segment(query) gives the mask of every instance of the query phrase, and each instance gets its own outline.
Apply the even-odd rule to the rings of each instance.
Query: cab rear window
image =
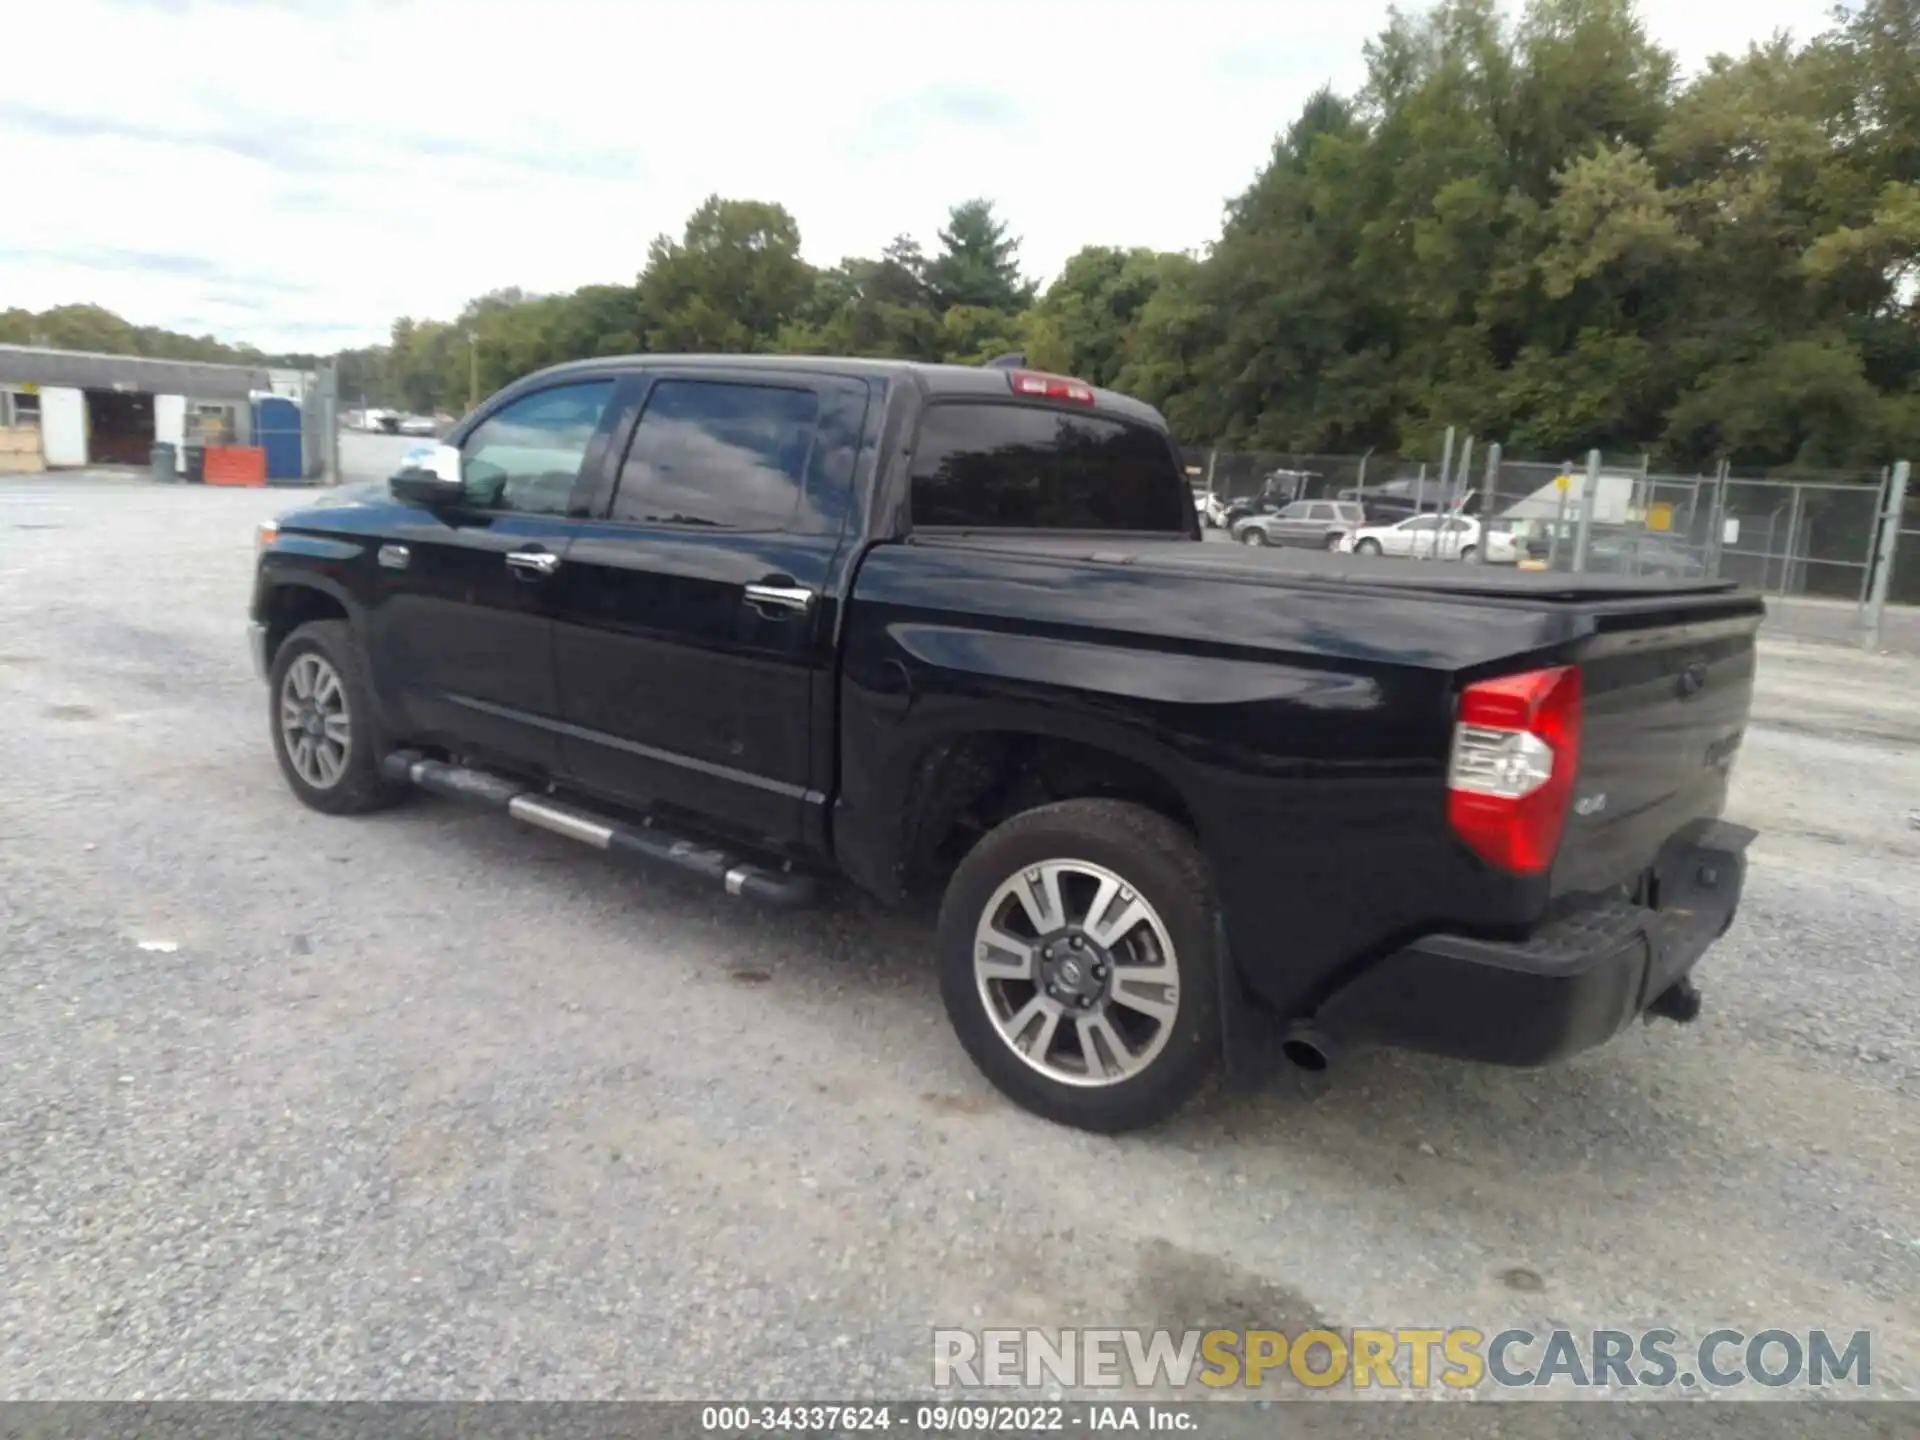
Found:
[[[1153,429],[1104,416],[1073,414],[1038,405],[943,403],[928,408],[915,449],[910,481],[911,514],[915,526],[999,529],[1188,532],[1193,524],[1193,496],[1166,437]]]

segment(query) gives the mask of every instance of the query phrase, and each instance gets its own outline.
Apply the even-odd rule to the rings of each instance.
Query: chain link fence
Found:
[[[1647,457],[1598,455],[1554,461],[1506,459],[1499,448],[1449,438],[1440,463],[1384,454],[1334,455],[1189,447],[1182,452],[1191,482],[1213,495],[1229,519],[1312,499],[1358,500],[1374,525],[1395,525],[1420,514],[1455,511],[1517,537],[1513,552],[1529,568],[1684,579],[1728,578],[1770,596],[1770,628],[1811,638],[1880,644],[1890,632],[1920,651],[1920,608],[1920,573],[1920,496],[1906,491],[1904,465],[1875,471],[1811,474],[1738,473],[1723,463],[1711,474],[1655,473]]]

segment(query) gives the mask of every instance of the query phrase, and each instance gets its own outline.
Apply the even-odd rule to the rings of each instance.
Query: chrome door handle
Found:
[[[759,606],[803,613],[809,609],[816,592],[806,587],[759,584],[750,584],[745,587],[746,598],[749,603]]]
[[[510,567],[544,576],[553,574],[561,565],[561,556],[555,553],[544,551],[516,551],[506,555],[506,563]]]

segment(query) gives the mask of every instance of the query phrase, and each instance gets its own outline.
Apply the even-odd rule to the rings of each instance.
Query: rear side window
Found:
[[[911,513],[915,525],[978,528],[1188,532],[1193,524],[1191,494],[1165,437],[1153,430],[1100,416],[1071,414],[1036,406],[952,403],[930,407],[923,421],[911,473]]]
[[[622,467],[612,509],[613,519],[639,523],[695,525],[741,530],[778,530],[787,524],[797,509],[819,412],[819,399],[812,390],[722,382],[663,380],[653,386]]]

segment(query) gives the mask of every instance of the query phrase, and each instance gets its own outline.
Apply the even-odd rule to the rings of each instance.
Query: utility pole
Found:
[[[1593,514],[1597,502],[1600,487],[1601,453],[1597,448],[1589,451],[1580,509],[1576,522],[1575,549],[1572,568],[1577,573],[1584,572],[1589,560]]]
[[[1440,535],[1439,528],[1444,522],[1443,513],[1451,501],[1451,486],[1453,470],[1453,459],[1456,431],[1455,427],[1450,425],[1445,431],[1440,479],[1440,498],[1436,505],[1435,522],[1429,556],[1438,554]]]
[[[1458,499],[1453,499],[1450,491],[1449,513],[1452,518],[1463,517],[1466,512],[1467,486],[1470,477],[1473,446],[1473,438],[1470,434],[1463,443],[1456,472],[1460,494]],[[1450,558],[1459,558],[1457,548]],[[1449,528],[1447,536],[1456,534]],[[1437,532],[1435,544],[1439,545],[1439,537]],[[1450,526],[1452,522],[1451,518],[1446,523]]]
[[[1717,459],[1709,503],[1709,525],[1707,539],[1709,577],[1719,579],[1723,554],[1727,519],[1725,512],[1726,500],[1725,478],[1727,461]]]
[[[469,413],[478,406],[477,334],[470,328],[467,333],[470,357]]]
[[[330,487],[340,484],[339,451],[339,393],[337,356],[321,361],[316,380],[314,399],[319,412],[317,432],[321,453],[319,458],[323,484]]]
[[[1485,476],[1480,510],[1482,530],[1481,544],[1475,555],[1475,563],[1486,563],[1489,528],[1497,508],[1497,492],[1502,452],[1502,445],[1497,441],[1489,443],[1485,463]]]
[[[1881,642],[1882,621],[1899,537],[1905,513],[1905,504],[1910,474],[1910,463],[1903,460],[1894,465],[1877,539],[1874,570],[1868,602],[1863,644],[1868,650],[1877,650]]]

